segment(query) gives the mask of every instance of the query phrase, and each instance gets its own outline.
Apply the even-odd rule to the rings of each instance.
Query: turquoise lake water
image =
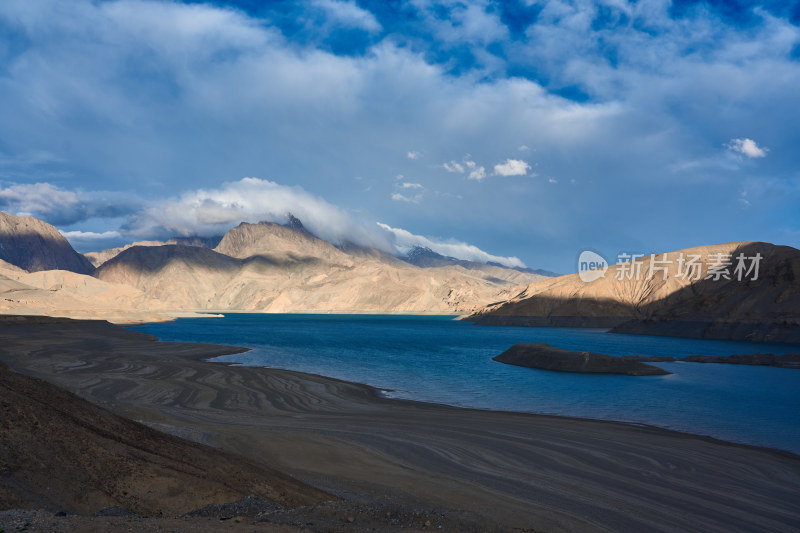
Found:
[[[368,384],[388,391],[387,396],[478,408],[506,410],[635,422],[800,453],[800,370],[738,365],[688,363],[657,363],[673,375],[650,377],[572,374],[516,367],[494,362],[491,358],[519,342],[545,342],[564,349],[585,350],[613,355],[683,356],[764,352],[773,353],[800,352],[798,345],[686,339],[608,333],[603,330],[560,328],[535,328],[479,326],[440,316],[368,315],[229,314],[222,318],[181,319],[170,323],[150,324],[133,328],[169,341],[206,342],[250,347],[253,351],[218,358],[223,361],[301,371]]]

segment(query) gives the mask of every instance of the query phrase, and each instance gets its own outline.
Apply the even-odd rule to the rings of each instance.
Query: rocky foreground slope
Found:
[[[481,324],[589,327],[607,327],[616,332],[692,337],[756,340],[779,342],[800,342],[800,249],[759,242],[735,242],[643,257],[635,263],[611,265],[603,277],[585,283],[577,273],[534,283],[508,301],[488,306],[467,319]],[[756,276],[752,258],[759,257]],[[695,257],[696,270],[687,263]],[[741,255],[743,270],[736,271]],[[655,268],[651,275],[651,263]]]
[[[329,495],[267,467],[220,450],[164,434],[110,412],[44,381],[20,374],[0,363],[0,466],[0,509],[33,508],[87,514],[114,507],[146,516],[174,516],[207,506],[237,501],[249,494],[280,507],[292,507],[332,499]]]

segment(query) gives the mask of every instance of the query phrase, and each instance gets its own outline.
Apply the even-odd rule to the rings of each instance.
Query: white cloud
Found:
[[[506,161],[494,166],[494,174],[501,176],[522,176],[527,175],[528,170],[531,168],[529,164],[523,160],[506,159]]]
[[[468,2],[444,2],[440,3],[414,2],[421,10],[422,20],[429,26],[439,39],[450,42],[465,42],[471,45],[486,44],[508,38],[508,29],[495,12],[490,12],[491,6],[486,2],[481,0]],[[443,8],[450,8],[447,17],[442,17],[439,10]],[[476,45],[476,50],[481,50]]]
[[[468,171],[468,179],[476,180],[480,181],[487,176],[484,166],[478,166],[477,163],[469,159],[465,159],[463,164],[452,160],[451,162],[442,164],[442,167],[449,172],[454,173],[464,173]]]
[[[421,199],[420,195],[411,196],[407,196],[400,193],[396,192],[391,194],[391,199],[395,201],[414,203],[419,203],[420,199]]]
[[[34,216],[55,225],[69,225],[92,218],[112,218],[128,215],[140,207],[140,200],[134,195],[115,192],[97,192],[87,193],[81,190],[69,191],[47,182],[28,184],[20,184],[16,183],[0,188],[0,209],[7,211],[19,216]]]
[[[442,255],[459,259],[484,263],[493,262],[506,266],[524,268],[525,264],[518,257],[505,257],[492,255],[473,245],[457,241],[443,241],[413,234],[403,229],[397,228],[378,222],[378,226],[391,234],[394,238],[394,244],[399,253],[406,253],[416,246],[428,248]]]
[[[479,181],[485,178],[487,174],[485,168],[482,166],[478,166],[473,162],[468,162],[468,164],[470,171],[468,175],[468,179],[476,180]]]
[[[464,166],[456,161],[452,161],[449,163],[443,163],[442,166],[446,171],[453,173],[464,173]]]
[[[380,24],[372,13],[360,7],[353,1],[323,0],[313,0],[312,5],[324,11],[328,18],[342,26],[354,28],[359,28],[371,32],[379,32],[382,28]]]
[[[518,147],[519,152],[520,151],[528,151],[531,149],[526,145],[522,145]]]
[[[69,240],[75,239],[80,240],[102,240],[119,238],[122,236],[120,232],[111,230],[113,231],[98,232],[84,231],[59,231],[63,236]]]
[[[407,158],[410,159],[415,160],[419,158],[420,154],[420,152],[416,151],[410,151],[408,152],[407,153]]]
[[[479,181],[485,178],[487,174],[486,173],[485,168],[481,166],[477,168],[470,172],[469,176],[468,174],[468,179],[471,179]]]
[[[419,204],[424,195],[425,187],[419,183],[407,182],[395,182],[395,191],[391,195],[391,200],[398,202],[405,202]]]
[[[554,178],[550,177],[549,179],[548,177],[548,182],[552,184],[554,184],[558,183],[558,180]]]
[[[388,241],[378,232],[368,230],[345,211],[297,187],[291,187],[256,178],[245,178],[238,181],[225,183],[217,189],[201,189],[187,192],[175,198],[155,202],[135,215],[123,231],[131,236],[148,238],[181,235],[219,235],[243,221],[251,222],[266,221],[284,223],[289,213],[300,219],[310,232],[324,239],[337,244],[347,241],[388,251],[393,250]]]
[[[731,140],[726,146],[729,150],[740,154],[750,158],[761,158],[766,157],[767,153],[770,150],[767,148],[759,147],[754,140],[747,138],[737,138]]]
[[[37,183],[33,184],[13,184],[4,188],[0,188],[0,206],[9,209],[22,216],[27,216],[35,213],[40,214],[50,213],[74,206],[79,202],[78,194],[60,188],[49,183]]]

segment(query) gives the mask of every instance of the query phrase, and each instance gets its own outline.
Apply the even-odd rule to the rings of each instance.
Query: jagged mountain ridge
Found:
[[[490,266],[491,273],[469,270],[458,266],[427,269],[421,269],[378,251],[346,244],[338,247],[311,234],[298,222],[284,225],[262,222],[257,224],[243,223],[226,233],[215,250],[184,246],[132,247],[102,265],[95,274],[98,278],[111,283],[132,286],[173,308],[222,310],[229,309],[276,312],[290,311],[391,312],[466,312],[476,309],[486,302],[509,297],[509,287],[537,278],[529,274]],[[497,270],[509,279],[499,279]]]
[[[139,241],[119,247],[104,250],[95,252],[88,252],[81,254],[91,262],[94,267],[98,267],[109,260],[115,257],[120,253],[134,246],[159,246],[176,244],[201,247],[213,249],[217,246],[222,238],[222,236],[210,237],[175,237],[171,238],[166,241],[159,241],[155,240],[149,241]]]
[[[406,255],[397,257],[373,248],[364,247],[347,241],[334,244],[319,238],[309,232],[298,218],[288,212],[286,224],[263,221],[256,224],[243,222],[239,225],[239,229],[266,226],[272,229],[272,235],[248,235],[246,229],[235,234],[212,237],[173,237],[166,241],[142,241],[115,248],[84,254],[96,268],[132,246],[161,246],[169,244],[177,244],[209,248],[233,257],[244,258],[256,255],[268,256],[274,258],[281,255],[283,259],[324,255],[331,260],[337,259],[346,264],[349,260],[348,256],[355,256],[379,258],[387,262],[401,261],[422,268],[433,268],[457,266],[470,270],[479,270],[501,279],[507,279],[511,271],[515,271],[542,277],[553,277],[559,275],[546,270],[505,266],[494,262],[483,263],[459,259],[439,254],[426,247],[414,247]]]
[[[352,266],[352,261],[348,254],[327,241],[318,238],[306,230],[298,220],[294,219],[285,225],[269,222],[261,222],[254,224],[244,222],[228,231],[214,250],[222,254],[241,259],[257,256],[266,257],[276,261],[295,262],[309,259],[324,260],[334,264]]]

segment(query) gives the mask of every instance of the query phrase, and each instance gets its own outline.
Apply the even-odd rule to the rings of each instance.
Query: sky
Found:
[[[590,249],[612,259],[621,253],[652,253],[730,241],[757,240],[800,247],[800,2],[623,0],[409,1],[348,0],[188,2],[149,0],[3,0],[0,4],[0,210],[40,218],[57,226],[79,251],[97,250],[133,241],[181,235],[216,235],[243,221],[284,221],[291,211],[315,234],[334,242],[349,241],[400,254],[419,244],[464,259],[575,273],[580,252]]]

